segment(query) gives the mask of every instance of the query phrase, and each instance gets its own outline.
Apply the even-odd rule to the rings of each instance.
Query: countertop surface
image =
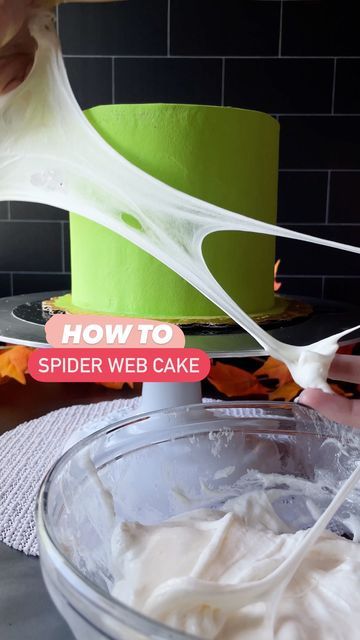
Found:
[[[54,606],[48,594],[42,578],[39,559],[27,556],[0,543],[0,640],[74,640],[73,634]],[[35,418],[62,407],[79,404],[86,404],[116,399],[120,397],[131,397],[139,394],[139,384],[133,391],[126,387],[122,392],[112,390],[93,384],[52,384],[38,383],[30,379],[27,385],[23,386],[16,382],[9,382],[0,386],[0,434],[13,428],[22,422]]]
[[[0,640],[75,640],[68,626],[57,611],[48,594],[41,575],[39,559],[27,556],[21,552],[11,549],[0,542]]]

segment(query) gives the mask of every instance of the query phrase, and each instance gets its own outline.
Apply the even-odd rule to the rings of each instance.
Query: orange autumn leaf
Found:
[[[280,263],[280,259],[278,259],[275,264],[274,267],[274,292],[276,292],[281,288],[282,284],[281,282],[277,282],[277,280],[276,279]]]
[[[20,346],[14,346],[16,347],[5,348],[0,354],[0,381],[5,382],[9,379],[14,379],[22,384],[26,384],[25,374],[28,368],[28,362],[32,349],[28,347]]]
[[[347,392],[341,388],[338,384],[334,383],[330,383],[330,386],[333,391],[337,394],[343,396],[343,397],[352,398],[354,394],[351,392]]]
[[[340,345],[336,353],[339,354],[347,355],[351,355],[353,354],[354,346],[356,345],[352,344],[349,344],[345,345]]]
[[[110,389],[117,390],[122,390],[125,385],[128,385],[132,390],[134,387],[134,383],[130,382],[103,382],[97,384],[101,384],[100,385]]]
[[[280,386],[284,385],[292,381],[292,377],[288,369],[285,364],[281,362],[270,356],[260,368],[255,373],[255,377],[266,376],[271,379],[278,379]]]
[[[275,390],[269,393],[269,400],[275,400],[290,401],[294,399],[303,389],[293,381],[291,381]]]
[[[234,366],[217,362],[211,366],[211,369],[208,378],[209,382],[219,391],[229,397],[239,396],[262,395],[268,395],[268,389],[261,384],[254,375]]]

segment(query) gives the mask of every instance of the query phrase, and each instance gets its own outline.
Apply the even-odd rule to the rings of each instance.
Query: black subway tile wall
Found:
[[[106,4],[90,4],[84,7],[76,4],[70,7],[62,8],[60,12],[59,30],[64,54],[83,56],[145,55],[165,55],[167,50],[167,42],[168,0],[127,0],[122,4],[118,2]]]
[[[63,250],[64,269],[62,269],[66,272],[70,272],[70,241],[69,224],[67,223],[63,223],[62,228]]]
[[[225,74],[225,105],[265,111],[272,114],[291,113],[328,113],[331,109],[332,99],[333,65],[332,60],[316,59],[286,59],[282,58],[254,59],[237,58],[226,61]]]
[[[326,278],[324,285],[324,290],[323,294],[325,299],[329,300],[340,301],[351,304],[358,304],[358,300],[360,289],[360,277],[346,278],[337,278]]]
[[[17,295],[21,293],[31,293],[34,291],[65,291],[70,289],[70,274],[62,274],[44,273],[40,274],[18,273],[13,274],[13,295]]]
[[[251,0],[170,0],[170,55],[205,56],[273,56],[278,54],[281,3],[264,0],[255,1]]]
[[[360,70],[360,59],[338,59],[336,62],[336,84],[334,94],[334,113],[345,114],[356,114],[360,113],[360,86],[359,82]]]
[[[0,220],[8,219],[9,217],[9,204],[5,202],[0,202]]]
[[[280,168],[289,169],[337,170],[350,169],[358,169],[360,165],[360,115],[336,116],[299,115],[291,116],[280,116],[281,133],[280,140]]]
[[[222,88],[222,61],[217,59],[191,58],[129,58],[115,60],[115,101],[121,103],[168,102],[179,103],[221,105]]]
[[[358,224],[360,221],[360,190],[359,185],[360,173],[356,171],[347,172],[344,171],[340,172],[332,172],[330,176],[329,209],[329,222],[334,223],[349,223]]]
[[[58,272],[62,270],[62,251],[61,234],[58,233],[59,224],[50,222],[13,221],[9,220],[7,221],[1,221],[0,248],[0,272],[9,271],[38,271],[47,272],[49,271]]]
[[[37,203],[17,202],[11,202],[9,205],[9,218],[12,220],[20,220],[27,221],[31,220],[42,221],[52,221],[67,220],[68,216],[67,212],[57,208]]]
[[[6,297],[12,295],[12,291],[11,276],[10,274],[0,274],[0,297]]]
[[[359,56],[359,43],[358,14],[359,4],[357,0],[293,0],[284,0],[283,5],[282,28],[282,39],[281,54],[288,56],[316,57]]]
[[[278,204],[278,223],[286,224],[295,223],[326,223],[326,218],[328,180],[328,172],[324,171],[315,173],[310,171],[282,171],[279,175]]]
[[[291,278],[282,276],[278,276],[276,281],[281,282],[283,289],[286,289],[287,294],[291,296],[303,296],[321,299],[323,295],[323,279],[320,277],[310,277],[302,276],[297,278],[295,277]]]
[[[278,219],[281,225],[360,246],[360,41],[358,23],[359,1],[323,0],[126,0],[122,2],[65,4],[58,9],[59,29],[67,69],[73,89],[82,108],[113,102],[181,102],[232,106],[266,111],[278,119],[281,126]],[[69,287],[70,258],[68,214],[43,205],[20,203],[0,203],[0,295]],[[360,259],[356,256],[310,244],[278,239],[276,256],[281,259],[279,274],[283,292],[293,295],[342,300],[359,304]]]
[[[65,60],[68,76],[73,90],[82,109],[86,109],[97,105],[112,103],[113,97],[113,63],[111,57],[94,58],[68,57]]]

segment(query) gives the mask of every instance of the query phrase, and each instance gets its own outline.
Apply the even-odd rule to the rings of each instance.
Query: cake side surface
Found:
[[[188,105],[103,105],[87,111],[88,119],[110,145],[130,161],[153,176],[180,190],[228,209],[274,224],[276,219],[279,125],[272,117],[257,112],[231,108]],[[83,310],[142,317],[203,320],[224,318],[224,313],[180,277],[147,253],[111,231],[72,212],[70,219],[72,288],[71,306]],[[204,256],[209,268],[226,291],[249,313],[269,312],[274,306],[273,269],[275,258],[275,239],[271,236],[238,232],[218,232],[205,238],[203,245]]]

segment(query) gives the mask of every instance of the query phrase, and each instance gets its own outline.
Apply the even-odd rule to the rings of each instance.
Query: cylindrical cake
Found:
[[[109,144],[130,161],[153,176],[182,191],[235,212],[274,224],[276,223],[279,125],[274,118],[259,112],[226,107],[166,104],[102,105],[86,111],[87,118]],[[72,212],[70,219],[72,294],[58,300],[59,306],[68,310],[163,319],[176,322],[223,322],[225,317],[223,312],[175,273],[135,245],[111,231]],[[203,245],[204,256],[212,273],[233,299],[250,314],[270,313],[276,309],[273,287],[273,272],[275,257],[275,237],[241,232],[219,232],[206,238]]]

